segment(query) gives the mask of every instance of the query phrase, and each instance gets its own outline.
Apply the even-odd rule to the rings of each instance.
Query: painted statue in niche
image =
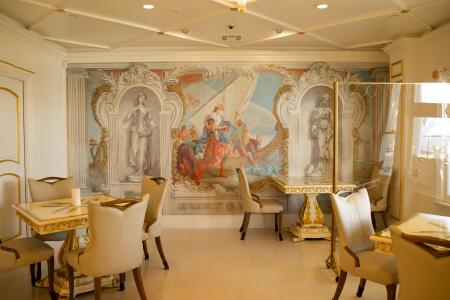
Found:
[[[306,173],[311,176],[321,176],[328,173],[330,166],[331,156],[330,145],[333,135],[332,111],[329,106],[330,95],[325,92],[319,96],[317,103],[317,107],[315,107],[311,113],[311,130],[310,134],[313,141],[314,141],[313,146],[317,151],[312,151],[317,153],[316,159],[310,165]]]
[[[235,168],[245,168],[250,181],[258,180],[265,176],[280,174],[283,166],[283,142],[281,126],[277,126],[276,118],[272,112],[275,95],[282,84],[283,79],[281,75],[269,72],[257,72],[255,77],[246,77],[241,75],[231,74],[204,79],[193,74],[180,79],[183,90],[189,109],[177,131],[176,158],[174,173],[175,180],[190,180],[200,188],[218,184],[230,188],[234,188],[235,182],[226,178],[235,177]]]
[[[152,91],[145,87],[134,87],[127,91],[121,99],[119,113],[119,119],[122,125],[119,131],[119,177],[121,182],[141,182],[144,175],[154,176],[159,174],[157,159],[159,159],[159,132],[157,124],[159,124],[159,101]]]
[[[127,176],[128,180],[134,182],[142,182],[142,177],[146,174],[150,174],[151,168],[155,166],[155,158],[150,150],[151,146],[151,138],[156,126],[152,119],[149,107],[144,103],[147,98],[146,93],[140,92],[137,97],[137,103],[126,115],[123,121],[128,125],[128,160],[130,166],[134,169],[134,173]]]

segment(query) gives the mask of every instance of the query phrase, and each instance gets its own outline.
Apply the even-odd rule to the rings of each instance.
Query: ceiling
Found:
[[[236,3],[243,0],[67,0],[0,0],[0,11],[20,23],[29,30],[39,34],[45,39],[59,44],[71,51],[96,50],[151,47],[192,48],[283,49],[374,50],[380,49],[401,35],[419,35],[432,30],[450,20],[450,0],[247,0],[244,8]],[[154,9],[146,10],[141,7],[145,2],[154,5]],[[320,3],[327,3],[329,8],[320,10],[315,7]],[[227,35],[228,39],[224,40],[222,35]]]

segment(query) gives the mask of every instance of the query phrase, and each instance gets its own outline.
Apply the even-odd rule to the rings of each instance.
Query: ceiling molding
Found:
[[[67,52],[65,48],[61,46],[47,41],[42,38],[42,36],[34,32],[28,30],[24,28],[25,27],[14,20],[0,12],[0,30],[11,35],[12,36],[19,39],[24,42],[28,44],[36,47],[53,56],[57,57],[62,58],[66,57]]]
[[[226,49],[222,50],[218,49],[214,50],[175,50],[171,48],[162,48],[149,50],[148,48],[133,48],[131,49],[121,49],[106,51],[69,52],[67,56],[66,64],[114,63],[133,62],[162,63],[200,63],[218,62],[225,63],[260,63],[264,64],[273,63],[308,63],[325,60],[329,63],[355,64],[360,65],[383,66],[389,62],[389,57],[381,51],[339,51],[325,50],[321,51],[313,50],[242,50]]]
[[[84,46],[102,49],[106,49],[108,50],[112,48],[107,45],[104,45],[86,42],[72,40],[56,38],[51,37],[47,36],[41,36],[46,40],[57,42],[59,42],[76,45]]]
[[[367,47],[378,45],[387,44],[391,43],[394,40],[384,40],[380,41],[376,41],[359,44],[357,44],[347,47],[350,49],[358,48]]]

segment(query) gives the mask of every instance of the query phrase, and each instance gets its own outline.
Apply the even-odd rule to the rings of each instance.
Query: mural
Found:
[[[228,179],[236,176],[235,168],[245,168],[251,183],[271,175],[276,175],[282,173],[285,154],[283,150],[284,137],[282,128],[278,125],[277,116],[273,113],[274,99],[283,84],[283,76],[274,72],[262,71],[250,76],[235,74],[221,75],[206,79],[193,76],[184,76],[180,78],[183,93],[188,101],[188,112],[184,115],[180,126],[176,132],[176,141],[174,147],[176,162],[173,171],[175,181],[192,181],[201,189],[216,184],[235,189],[237,181]]]
[[[315,63],[308,69],[289,69],[275,65],[239,67],[221,65],[212,67],[193,66],[159,69],[152,69],[151,64],[133,64],[124,68],[98,69],[94,68],[86,70],[86,124],[78,124],[80,130],[86,130],[88,137],[86,187],[92,191],[115,192],[126,193],[139,191],[143,175],[171,177],[170,198],[166,202],[165,213],[176,214],[232,214],[242,212],[237,186],[236,168],[244,168],[253,191],[277,196],[276,191],[271,190],[269,176],[288,174],[298,176],[328,176],[331,171],[333,126],[333,96],[332,81],[357,81],[369,79],[369,70],[360,70],[353,72],[334,70],[324,63]],[[347,106],[339,101],[342,123],[350,129],[348,134],[343,132],[340,140],[355,146],[354,154],[351,147],[340,159],[352,169],[374,159],[364,143],[369,138],[363,135],[373,125],[367,100],[356,91],[348,91],[339,93],[340,99],[347,99]]]

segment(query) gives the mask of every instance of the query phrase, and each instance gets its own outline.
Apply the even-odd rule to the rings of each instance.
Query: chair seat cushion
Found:
[[[361,266],[354,269],[354,275],[358,276],[363,278],[383,285],[396,284],[398,283],[398,279],[396,263],[395,257],[391,255],[374,251],[365,251],[357,253],[357,255]]]
[[[260,208],[259,212],[262,213],[278,213],[283,211],[283,205],[278,201],[274,199],[260,199],[259,202],[261,207]]]
[[[18,257],[14,256],[16,259],[15,266],[18,267],[28,265],[47,260],[54,255],[54,251],[52,247],[34,238],[19,238],[21,239],[16,239],[5,242],[0,245],[3,249],[7,249],[12,252],[17,253]]]
[[[67,232],[58,232],[47,234],[39,234],[34,231],[32,231],[32,236],[35,238],[40,240],[41,241],[62,241],[66,239],[67,237]]]

